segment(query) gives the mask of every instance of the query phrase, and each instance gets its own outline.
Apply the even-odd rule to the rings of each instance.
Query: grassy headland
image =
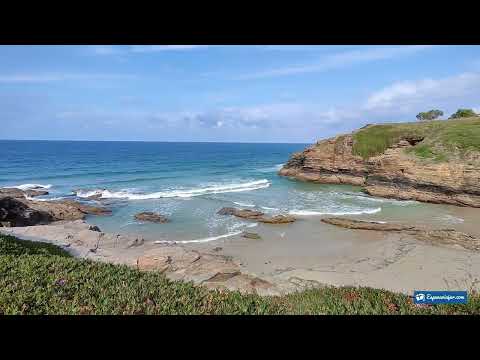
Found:
[[[354,154],[361,156],[365,159],[381,154],[389,147],[406,137],[424,137],[423,141],[415,145],[409,152],[414,153],[417,157],[425,159],[431,159],[435,161],[446,161],[453,157],[462,157],[466,155],[471,151],[480,151],[480,117],[458,119],[431,121],[427,121],[412,123],[402,123],[375,125],[367,127],[356,132],[353,137],[354,141],[353,150]]]
[[[280,297],[262,297],[255,295],[243,295],[237,292],[223,291],[212,291],[187,283],[170,281],[161,274],[154,272],[141,272],[126,266],[92,262],[74,258],[61,249],[53,245],[20,240],[13,237],[0,235],[0,314],[480,314],[480,295],[470,294],[469,304],[463,305],[443,305],[420,308],[413,305],[410,297],[382,290],[346,287],[340,288],[329,287],[309,290]]]

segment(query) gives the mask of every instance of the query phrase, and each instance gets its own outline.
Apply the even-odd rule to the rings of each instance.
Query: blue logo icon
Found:
[[[414,291],[413,299],[415,304],[466,304],[468,299],[466,291],[428,291]]]

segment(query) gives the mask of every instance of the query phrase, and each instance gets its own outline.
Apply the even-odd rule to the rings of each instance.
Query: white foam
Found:
[[[448,214],[438,218],[440,220],[445,221],[451,223],[457,224],[465,222],[464,221],[464,219],[459,217],[456,217]]]
[[[265,210],[277,211],[279,210],[278,208],[274,208],[262,206],[260,207]]]
[[[251,204],[239,202],[232,202],[235,204],[239,206],[246,207],[255,207],[255,204]]]
[[[273,172],[278,172],[284,166],[283,162],[282,164],[277,164],[271,167],[257,169],[257,171],[264,173]]]
[[[369,214],[373,214],[377,213],[381,211],[381,208],[377,208],[373,209],[369,209],[358,211],[330,212],[324,212],[308,210],[293,210],[289,212],[290,215],[305,216],[331,215],[339,215],[337,216],[346,215],[356,215]]]
[[[406,206],[414,204],[418,203],[417,202],[413,200],[403,200],[384,198],[378,198],[367,195],[362,195],[354,193],[348,192],[342,193],[334,192],[331,193],[335,195],[345,199],[354,199],[362,201],[362,200],[374,202],[387,203],[394,205],[402,206]]]
[[[269,187],[270,183],[267,179],[243,183],[231,184],[214,185],[202,188],[197,188],[186,190],[174,190],[144,194],[133,193],[129,191],[118,191],[118,192],[106,190],[80,191],[76,192],[78,197],[89,197],[95,195],[101,195],[101,198],[114,198],[134,200],[140,200],[178,197],[179,198],[188,198],[196,196],[200,196],[210,194],[214,194],[236,192],[250,191]]]
[[[53,186],[50,184],[46,185],[38,184],[21,184],[23,185],[13,186],[11,187],[14,188],[15,188],[26,191],[26,190],[39,189],[49,189]]]
[[[166,243],[175,244],[200,243],[204,243],[213,241],[221,239],[238,235],[242,233],[242,231],[235,231],[237,232],[233,232],[219,236],[206,238],[193,240],[179,241],[156,241],[153,243],[158,244],[162,244]]]
[[[60,197],[48,198],[44,199],[46,198],[41,199],[34,197],[25,196],[26,199],[28,200],[44,202],[49,201],[54,201],[66,199],[64,197]]]

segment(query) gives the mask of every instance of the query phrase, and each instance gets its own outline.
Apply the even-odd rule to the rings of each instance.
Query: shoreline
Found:
[[[13,194],[8,203],[12,212],[21,211],[16,215],[24,222],[14,227],[0,227],[0,233],[12,235],[21,239],[46,242],[58,245],[77,258],[127,265],[140,270],[155,270],[164,273],[169,279],[188,281],[211,288],[234,290],[262,295],[282,295],[312,287],[335,286],[349,286],[378,288],[410,295],[417,289],[480,290],[480,251],[463,249],[441,241],[425,243],[410,233],[397,233],[339,228],[321,221],[329,214],[305,213],[294,217],[281,215],[273,216],[249,209],[222,208],[217,214],[239,218],[246,222],[245,231],[254,233],[252,238],[242,237],[242,231],[195,240],[167,240],[159,233],[144,234],[134,233],[123,233],[118,229],[102,232],[101,218],[94,215],[109,215],[112,211],[101,202],[94,206],[70,200],[52,202],[25,198],[28,190],[31,197],[38,195],[43,191],[38,189],[3,189],[4,195]],[[452,228],[480,239],[480,228],[477,223],[479,209],[446,205],[429,205],[428,207],[420,206],[413,211],[398,212],[385,206],[384,211],[359,214],[343,214],[342,219],[372,221],[380,224],[417,226],[438,229]],[[38,219],[51,223],[33,226],[29,208],[41,215]]]
[[[339,229],[331,225],[321,223],[319,218],[317,223],[300,221],[289,225],[273,225],[259,224],[254,231],[261,236],[260,240],[245,239],[238,235],[209,243],[169,244],[156,244],[151,240],[146,241],[140,236],[112,234],[90,230],[91,225],[85,220],[55,222],[51,224],[12,228],[1,228],[0,232],[27,240],[46,242],[60,246],[76,257],[96,261],[127,265],[142,270],[154,270],[162,272],[171,280],[191,281],[209,288],[238,290],[244,293],[256,293],[260,295],[281,295],[314,287],[333,286],[369,287],[388,290],[409,295],[419,289],[480,290],[480,253],[457,248],[426,244],[407,234],[372,232],[361,230]],[[307,223],[323,233],[323,238],[340,245],[328,248],[328,241],[315,243],[316,251],[311,247],[299,247],[294,251],[291,244],[309,229]]]

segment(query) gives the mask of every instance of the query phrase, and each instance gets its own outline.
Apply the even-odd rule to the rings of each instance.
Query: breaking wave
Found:
[[[135,200],[140,200],[166,198],[187,198],[211,194],[249,191],[266,188],[270,186],[270,182],[265,179],[261,180],[236,184],[214,185],[201,188],[197,188],[186,190],[174,190],[144,194],[127,191],[111,191],[106,189],[100,190],[84,191],[80,190],[75,194],[79,197],[86,198],[100,195],[101,198],[113,198]]]
[[[11,187],[14,188],[15,188],[26,191],[26,190],[41,189],[49,189],[53,186],[50,184],[46,185],[38,184],[21,184],[23,185],[13,186]]]
[[[28,200],[44,202],[55,201],[63,200],[66,198],[64,197],[43,198],[39,198],[35,197],[26,196],[24,197]]]
[[[162,244],[167,243],[172,244],[179,243],[177,244],[197,243],[204,243],[213,241],[221,239],[238,235],[242,233],[242,231],[235,231],[237,232],[233,232],[218,236],[205,238],[201,239],[192,240],[178,241],[156,241],[153,243],[158,244]]]
[[[264,206],[261,206],[261,210],[262,209],[269,211],[269,210],[272,211],[279,211],[279,209],[277,208],[268,207]]]
[[[235,204],[239,206],[246,207],[255,207],[255,205],[253,204],[244,203],[240,202],[232,202]]]
[[[289,212],[290,215],[305,216],[331,215],[355,215],[370,214],[374,214],[379,212],[383,209],[379,208],[374,208],[376,209],[369,209],[357,211],[344,211],[340,212],[330,211],[323,212],[310,210],[293,210]]]

